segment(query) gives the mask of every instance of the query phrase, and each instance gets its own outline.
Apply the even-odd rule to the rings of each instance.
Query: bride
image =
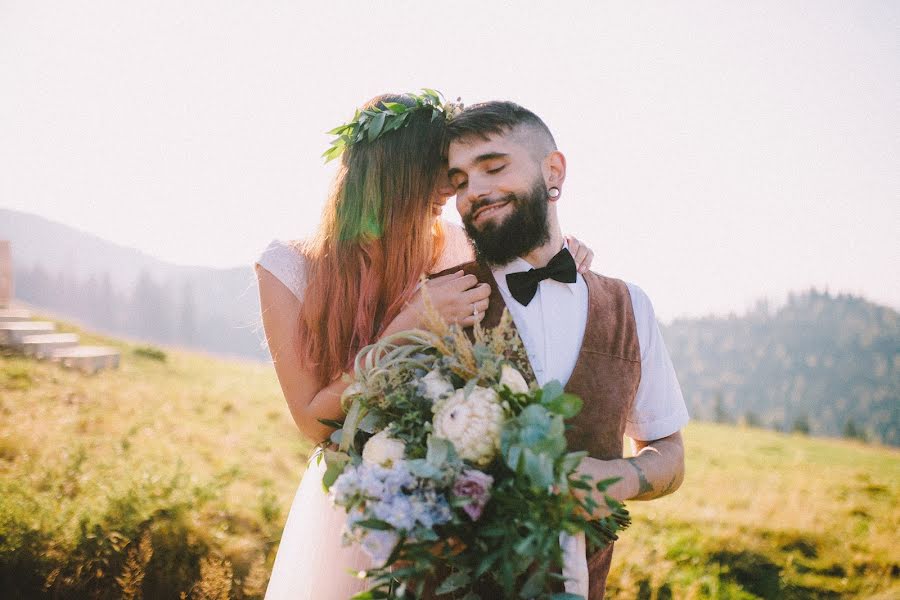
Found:
[[[304,242],[272,242],[256,263],[263,325],[277,375],[292,417],[301,433],[315,443],[326,440],[333,430],[318,420],[343,420],[339,397],[347,385],[341,375],[350,371],[357,351],[381,337],[418,326],[422,308],[419,282],[422,274],[437,272],[473,259],[473,252],[462,229],[439,218],[443,207],[453,194],[443,154],[444,106],[417,101],[416,96],[386,94],[370,100],[360,110],[405,105],[405,117],[401,127],[385,127],[343,148],[339,169],[315,236]],[[344,600],[368,587],[356,574],[368,567],[368,558],[358,546],[342,546],[341,533],[345,519],[343,509],[332,507],[321,485],[324,463],[311,458],[288,515],[266,594],[267,600]],[[469,326],[481,320],[488,305],[490,286],[460,272],[432,279],[427,283],[429,299],[445,320]],[[572,238],[569,243],[580,269],[588,268],[593,253]]]

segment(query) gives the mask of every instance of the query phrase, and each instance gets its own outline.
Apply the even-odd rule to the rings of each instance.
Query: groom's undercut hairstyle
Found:
[[[489,101],[467,107],[447,125],[447,138],[449,142],[462,142],[474,138],[489,140],[491,135],[511,135],[520,143],[529,149],[531,154],[539,161],[557,149],[553,136],[546,124],[533,112],[510,101]]]

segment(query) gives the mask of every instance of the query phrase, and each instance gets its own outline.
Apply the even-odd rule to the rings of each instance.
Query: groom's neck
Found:
[[[551,226],[550,231],[550,238],[546,243],[534,249],[525,255],[520,257],[535,268],[540,268],[546,266],[551,259],[564,247],[564,239],[558,226]]]

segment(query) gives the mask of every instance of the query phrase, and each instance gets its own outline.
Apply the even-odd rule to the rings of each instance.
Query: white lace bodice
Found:
[[[289,241],[273,240],[262,253],[256,262],[276,277],[301,300],[306,286],[306,271],[305,258],[302,252],[302,243],[298,241]],[[445,239],[445,247],[434,268],[434,272],[438,272],[473,259],[473,251],[463,229],[456,224],[444,221]]]

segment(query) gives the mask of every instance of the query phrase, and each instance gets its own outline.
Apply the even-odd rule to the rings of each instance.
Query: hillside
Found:
[[[788,431],[807,431],[814,435],[855,437],[900,446],[900,317],[896,311],[856,297],[813,291],[791,296],[785,305],[772,312],[762,303],[758,310],[742,317],[679,320],[666,327],[664,333],[690,412],[695,418],[723,422],[741,422]]]
[[[123,351],[122,369],[89,377],[9,355],[0,356],[0,585],[5,597],[116,598],[140,588],[147,598],[226,593],[232,598],[261,598],[281,529],[309,448],[294,431],[271,367],[249,362],[229,361],[178,351],[166,351],[164,358],[133,345],[85,336],[86,340],[111,344]],[[689,472],[683,488],[667,499],[629,505],[636,520],[617,546],[610,582],[610,598],[887,598],[899,593],[900,555],[894,540],[900,521],[900,453],[895,449],[715,424],[691,424],[685,432]]]
[[[17,298],[26,303],[67,317],[102,331],[165,344],[175,344],[221,354],[260,359],[268,359],[260,329],[259,307],[255,279],[251,266],[228,269],[175,265],[39,216],[0,208],[0,239],[11,240]]]

